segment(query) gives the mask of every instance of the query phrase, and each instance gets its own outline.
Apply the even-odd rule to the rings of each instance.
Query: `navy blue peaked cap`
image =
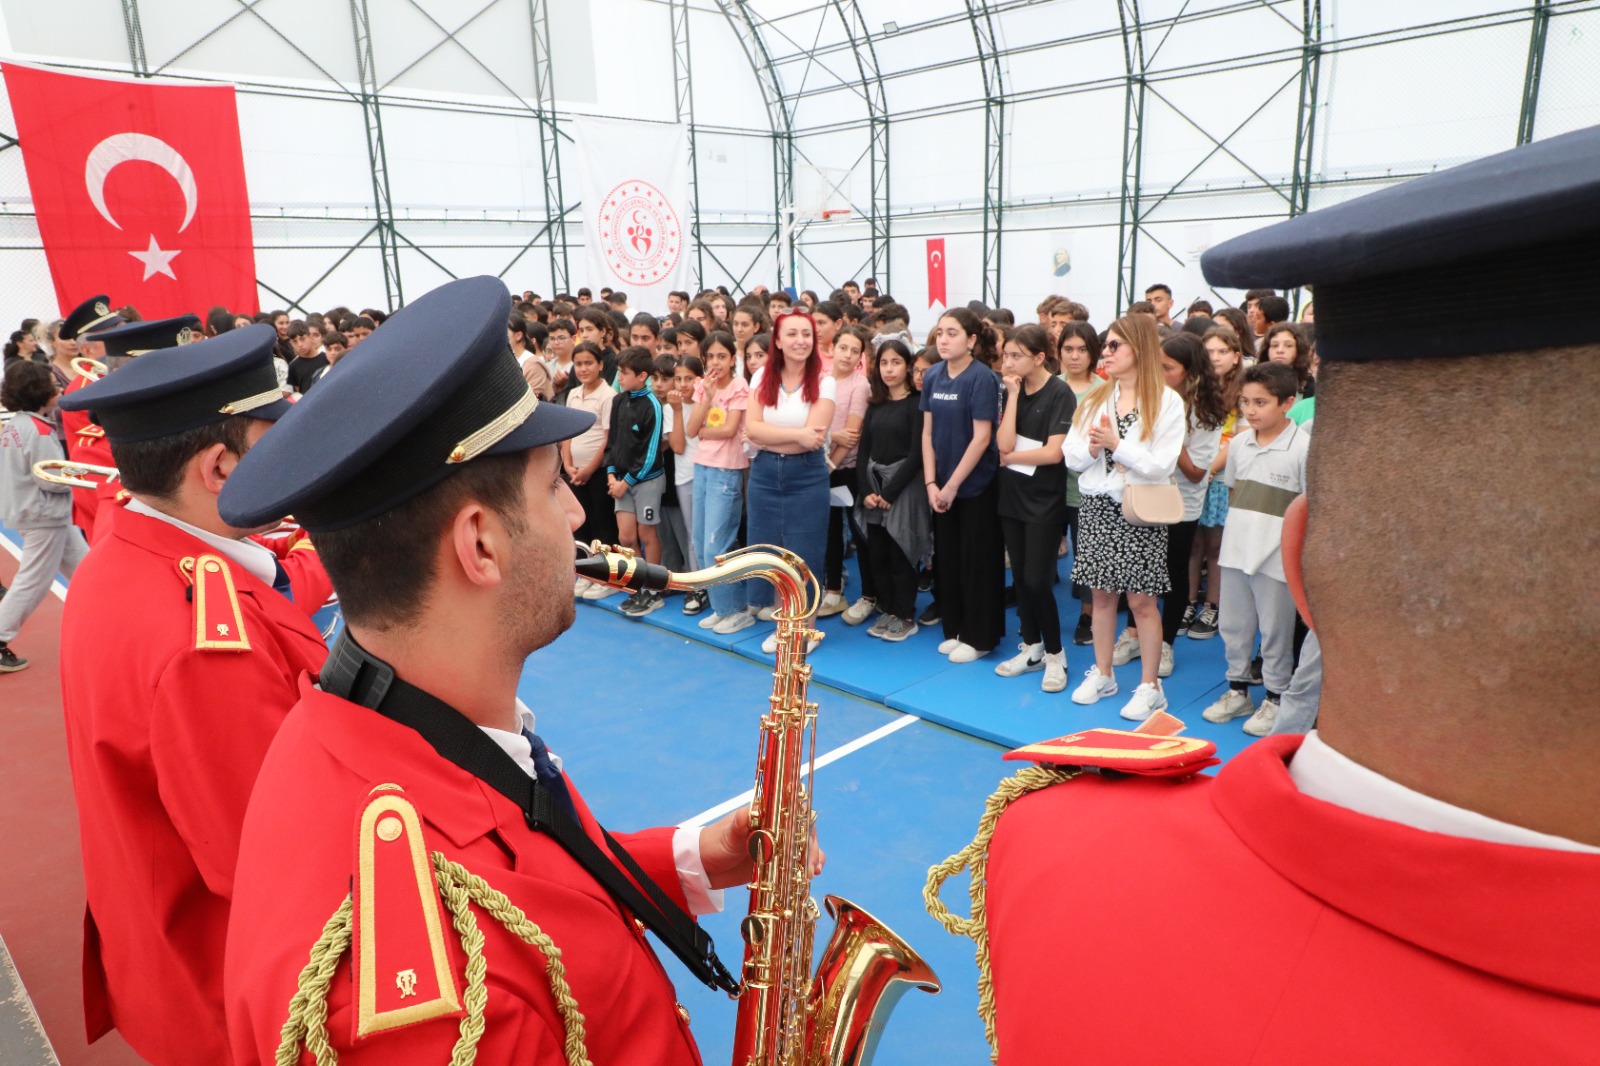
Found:
[[[130,443],[170,436],[239,415],[273,421],[287,413],[291,405],[283,398],[272,356],[277,334],[269,325],[256,325],[193,344],[162,349],[140,357],[98,381],[61,398],[58,405],[65,410],[89,410],[111,443]]]
[[[65,316],[59,335],[62,339],[73,340],[84,334],[121,324],[123,320],[110,309],[108,295],[99,294],[84,301]]]
[[[272,431],[255,445],[231,475],[218,501],[222,518],[238,528],[251,528],[290,514],[310,532],[337,530],[373,518],[426,491],[478,456],[516,453],[573,437],[594,425],[592,413],[540,401],[527,385],[509,345],[506,325],[511,307],[510,293],[497,277],[473,277],[450,282],[402,308],[339,361]]]
[[[93,339],[104,344],[107,355],[140,356],[154,351],[187,345],[200,337],[200,319],[191,313],[173,318],[127,323],[96,333]]]
[[[1203,253],[1202,268],[1209,285],[1234,288],[1314,286],[1318,352],[1322,359],[1363,360],[1478,355],[1600,342],[1600,317],[1576,306],[1573,294],[1600,290],[1600,258],[1593,245],[1600,232],[1600,126],[1536,142],[1397,185],[1229,240]]]

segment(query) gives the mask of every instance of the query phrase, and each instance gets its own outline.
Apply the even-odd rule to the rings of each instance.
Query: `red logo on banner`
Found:
[[[929,307],[937,305],[947,306],[945,238],[932,238],[927,240],[927,264]]]
[[[7,63],[2,65],[41,236],[61,308],[70,308],[95,292],[109,292],[114,305],[133,304],[146,318],[167,317],[220,304],[236,312],[253,313],[258,309],[253,243],[233,86],[177,85],[76,76]]]
[[[634,180],[621,183],[607,195],[600,206],[601,249],[607,264],[617,279],[642,287],[659,284],[671,276],[682,254],[681,225],[678,216],[664,194],[649,182]]]

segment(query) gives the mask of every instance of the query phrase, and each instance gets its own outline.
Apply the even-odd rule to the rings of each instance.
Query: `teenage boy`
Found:
[[[1145,298],[1152,306],[1159,324],[1168,326],[1172,326],[1171,312],[1173,305],[1173,297],[1170,287],[1162,283],[1156,283],[1145,290]]]
[[[616,387],[619,394],[613,401],[606,455],[608,491],[615,503],[620,544],[640,550],[649,563],[659,563],[662,555],[657,528],[661,518],[662,500],[666,483],[662,440],[663,412],[650,384],[656,358],[647,349],[630,346],[617,355]],[[660,592],[642,590],[631,595],[620,609],[627,615],[638,618],[663,606]]]
[[[314,337],[308,323],[296,319],[288,324],[288,339],[296,358],[288,365],[287,376],[288,383],[297,393],[305,394],[319,375],[320,371],[329,365],[328,357],[320,349],[320,332]]]
[[[548,322],[545,350],[555,387],[559,393],[570,387],[572,383],[573,349],[576,328],[572,320],[566,317],[554,317]]]
[[[1289,685],[1293,671],[1296,608],[1287,583],[1281,552],[1284,517],[1291,502],[1305,491],[1310,432],[1287,418],[1299,385],[1293,369],[1284,364],[1260,363],[1245,371],[1239,405],[1250,428],[1237,434],[1230,447],[1223,476],[1232,493],[1220,553],[1221,575],[1220,617],[1228,668],[1229,689],[1202,714],[1207,721],[1221,723],[1250,714],[1244,729],[1252,735],[1263,736],[1270,732],[1277,715],[1280,697]],[[1259,709],[1253,705],[1249,693],[1252,652],[1258,628],[1261,635],[1262,676],[1267,693]]]

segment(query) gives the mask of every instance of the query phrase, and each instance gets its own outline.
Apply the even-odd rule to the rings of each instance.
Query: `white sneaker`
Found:
[[[1098,666],[1094,664],[1085,673],[1084,680],[1073,692],[1071,698],[1073,702],[1082,705],[1090,705],[1107,696],[1115,695],[1119,690],[1114,677],[1108,677],[1100,673]]]
[[[956,649],[960,642],[958,638],[950,638],[943,641],[938,645],[937,650],[939,654],[947,656]]]
[[[1279,702],[1273,698],[1267,697],[1255,712],[1243,725],[1243,732],[1255,737],[1264,737],[1270,735],[1274,729],[1279,708]]]
[[[778,639],[776,631],[763,641],[762,648],[763,652],[775,655],[778,649]],[[812,639],[807,642],[807,654],[815,651],[820,641]]]
[[[1141,657],[1141,651],[1137,632],[1131,628],[1125,628],[1115,642],[1112,657],[1113,666],[1125,665],[1133,660]]]
[[[1163,679],[1171,676],[1174,670],[1174,653],[1172,644],[1163,643],[1158,670],[1158,677]]]
[[[1143,721],[1157,711],[1166,710],[1168,701],[1158,683],[1143,683],[1138,686],[1129,701],[1119,713],[1122,718],[1133,721]]]
[[[956,646],[949,654],[949,662],[956,664],[961,664],[976,661],[989,653],[977,649],[963,642],[958,642]]]
[[[1056,653],[1046,653],[1043,660],[1044,666],[1044,674],[1041,684],[1042,691],[1049,693],[1055,693],[1063,691],[1067,684],[1066,657],[1064,651]]]
[[[1044,669],[1043,648],[1042,643],[1029,644],[1023,643],[1018,645],[1019,654],[996,665],[993,672],[1002,677],[1015,677],[1027,672]]]
[[[709,630],[713,629],[725,616],[719,615],[715,613],[711,613],[701,618],[697,622],[698,627],[702,629]]]
[[[580,577],[575,579],[574,592],[574,598],[581,598],[583,595],[592,584],[588,579]]]
[[[623,590],[599,583],[591,582],[591,586],[582,594],[585,600],[595,601],[607,598],[613,595],[620,594]]]
[[[774,620],[777,612],[777,608],[774,604],[757,609],[756,614],[757,620],[765,622]]]
[[[1202,712],[1202,716],[1206,721],[1218,724],[1225,723],[1242,716],[1254,714],[1256,709],[1247,692],[1236,690],[1230,687],[1220,698]]]
[[[755,624],[755,617],[749,610],[745,609],[734,612],[720,619],[712,629],[717,635],[731,635]]]
[[[824,596],[818,608],[817,617],[822,618],[842,613],[847,609],[847,604],[841,592],[828,591]]]
[[[875,600],[862,596],[843,612],[843,620],[846,624],[854,626],[863,623],[877,611]]]

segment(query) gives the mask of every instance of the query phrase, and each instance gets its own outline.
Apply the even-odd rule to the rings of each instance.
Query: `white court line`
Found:
[[[921,720],[919,716],[906,714],[894,721],[818,757],[815,763],[815,768],[820,769],[838,760]],[[754,793],[752,789],[680,823],[685,828],[701,827],[748,803],[753,799]],[[807,772],[803,768],[802,778]]]
[[[12,540],[8,529],[5,533],[0,533],[0,543],[21,564],[21,550]],[[66,586],[57,577],[52,584],[52,591],[58,598],[64,602],[67,592]]]

